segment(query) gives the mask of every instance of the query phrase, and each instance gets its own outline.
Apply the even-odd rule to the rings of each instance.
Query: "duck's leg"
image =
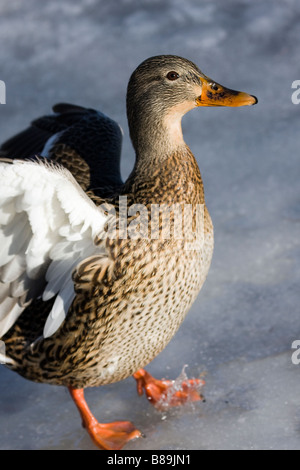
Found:
[[[86,429],[94,443],[101,449],[112,450],[116,450],[120,449],[129,441],[138,437],[141,437],[141,433],[134,426],[131,422],[125,421],[120,421],[104,424],[98,422],[91,412],[84,398],[84,389],[75,389],[71,387],[68,387],[71,396],[78,409],[82,419],[82,424]]]
[[[199,390],[205,383],[202,379],[191,379],[185,380],[178,385],[175,381],[169,380],[158,380],[153,377],[144,369],[139,369],[133,376],[137,382],[137,390],[139,395],[142,395],[144,390],[148,399],[155,407],[164,409],[170,407],[179,406],[189,402],[203,400],[202,394],[200,396]]]

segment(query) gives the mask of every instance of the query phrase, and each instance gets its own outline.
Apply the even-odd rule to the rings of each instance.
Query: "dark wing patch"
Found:
[[[41,128],[42,129],[37,128],[34,126],[30,126],[30,127],[19,133],[5,142],[0,148],[0,157],[18,158],[22,158],[29,157],[41,152],[48,139],[52,136],[51,132]]]
[[[118,124],[104,114],[92,109],[88,109],[80,106],[60,102],[53,107],[54,114],[41,117],[33,121],[30,126],[7,141],[0,148],[0,157],[25,159],[40,155],[59,162],[68,168],[76,179],[79,166],[81,171],[87,171],[83,179],[89,183],[83,189],[93,191],[101,197],[106,197],[118,192],[123,183],[120,174],[120,162],[122,139],[122,133]],[[44,150],[47,144],[47,152]]]

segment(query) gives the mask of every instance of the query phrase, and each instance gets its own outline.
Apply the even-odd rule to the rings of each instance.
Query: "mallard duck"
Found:
[[[54,114],[37,119],[30,127],[2,145],[0,170],[0,337],[6,346],[0,360],[22,376],[33,381],[66,386],[79,410],[84,426],[97,446],[102,449],[120,449],[130,440],[142,435],[131,422],[98,423],[84,399],[84,388],[108,384],[133,376],[136,380],[139,394],[145,393],[154,404],[165,397],[173,381],[155,380],[144,368],[166,346],[178,329],[205,281],[213,254],[213,226],[205,203],[202,179],[195,158],[183,139],[181,121],[183,115],[194,108],[204,106],[235,106],[253,105],[258,101],[254,96],[225,88],[204,75],[193,62],[176,56],[165,55],[148,58],[134,71],[129,81],[127,93],[127,112],[131,139],[136,155],[135,166],[125,184],[121,179],[119,166],[122,136],[119,125],[96,110],[65,104],[54,105]],[[185,381],[181,390],[173,393],[169,404],[176,405],[201,398],[197,388],[199,379]],[[164,223],[167,213],[169,225]],[[157,222],[153,230],[153,218]]]

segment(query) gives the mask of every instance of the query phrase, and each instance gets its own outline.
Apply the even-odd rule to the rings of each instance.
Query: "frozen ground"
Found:
[[[206,372],[206,403],[161,415],[142,398],[137,398],[133,378],[99,389],[89,389],[86,394],[89,405],[100,420],[131,419],[147,436],[128,445],[128,449],[300,449],[299,367],[291,363],[291,342],[300,338],[299,302],[300,260],[299,230],[300,226],[299,145],[300,105],[291,104],[292,82],[300,78],[300,5],[298,0],[163,0],[77,1],[0,0],[1,80],[5,81],[7,89],[6,105],[0,105],[1,141],[27,125],[28,121],[48,111],[54,102],[67,101],[98,108],[120,122],[124,130],[123,175],[127,176],[133,163],[133,153],[129,141],[125,112],[125,90],[130,73],[146,57],[163,53],[182,55],[196,62],[205,73],[222,84],[257,95],[260,103],[252,108],[230,109],[207,108],[195,110],[185,117],[183,124],[185,138],[197,157],[205,185],[207,202],[215,227],[215,251],[211,271],[203,289],[179,332],[166,349],[147,369],[155,375],[176,378],[185,363],[191,376]],[[82,429],[76,410],[65,389],[31,383],[0,366],[0,449],[95,449]]]

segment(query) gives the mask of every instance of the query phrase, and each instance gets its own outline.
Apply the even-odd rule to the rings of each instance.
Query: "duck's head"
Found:
[[[181,129],[181,117],[195,107],[206,106],[227,106],[234,107],[257,104],[257,98],[244,92],[236,91],[226,88],[203,74],[193,62],[177,56],[163,55],[149,58],[140,64],[133,73],[129,81],[127,93],[127,111],[131,136],[135,149],[150,145],[162,139],[167,143],[171,139],[174,143],[182,138]]]

